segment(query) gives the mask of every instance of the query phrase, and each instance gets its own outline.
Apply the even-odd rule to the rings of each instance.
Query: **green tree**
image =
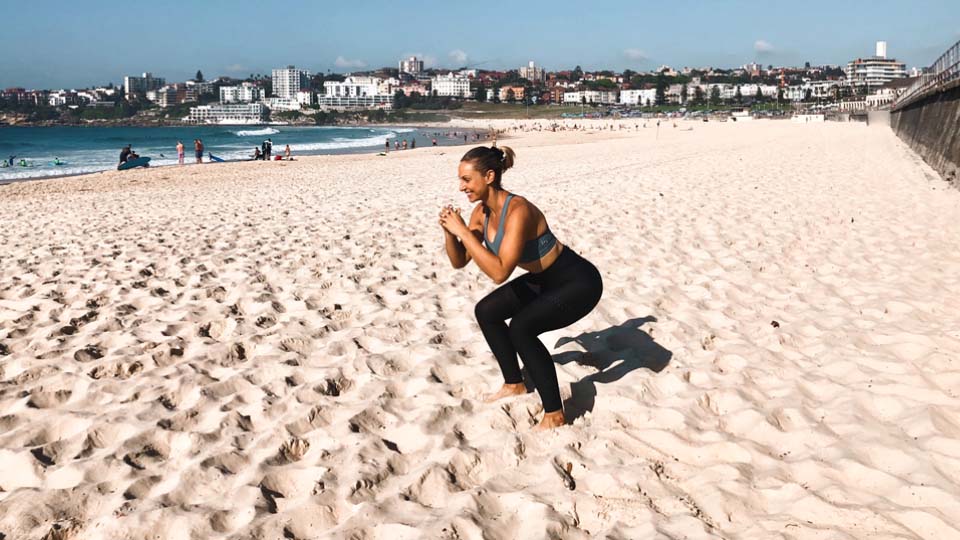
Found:
[[[655,103],[658,106],[665,104],[666,100],[666,90],[668,86],[664,73],[660,72],[657,76],[656,80]]]
[[[720,103],[721,95],[719,87],[715,85],[711,87],[710,94],[710,105],[717,105]]]
[[[625,69],[622,74],[622,77],[624,81],[629,83],[635,72],[629,69]]]
[[[393,99],[393,105],[394,109],[402,109],[409,106],[410,100],[407,96],[403,91],[398,89],[395,93]]]
[[[777,103],[779,104],[783,99],[783,89],[782,87],[778,87],[777,94]]]
[[[198,70],[196,73],[195,78],[194,80],[198,82],[203,82],[204,80],[203,75],[201,70]]]
[[[762,102],[764,97],[762,93],[760,85],[758,83],[756,92],[754,96],[755,101],[759,103]]]
[[[476,87],[475,92],[476,100],[479,102],[486,102],[486,88],[483,82],[479,81]]]
[[[583,71],[579,65],[577,65],[571,74],[571,82],[577,82],[583,78]]]
[[[737,104],[743,103],[742,102],[742,98],[743,98],[739,84],[736,88],[735,96],[734,98]]]
[[[680,103],[682,104],[686,104],[687,100],[688,91],[688,87],[687,83],[683,83],[681,89]]]
[[[701,105],[704,100],[704,94],[701,86],[695,86],[694,95],[694,105]]]
[[[510,103],[515,103],[516,99],[514,90],[512,88],[508,88],[507,93],[507,101]]]
[[[812,95],[812,89],[809,88],[805,90],[804,95],[803,101],[805,102],[809,102],[813,100]]]

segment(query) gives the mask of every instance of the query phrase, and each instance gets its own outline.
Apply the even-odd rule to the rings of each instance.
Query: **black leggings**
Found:
[[[550,267],[539,273],[527,273],[503,285],[481,300],[475,307],[476,318],[487,341],[500,366],[505,382],[509,384],[522,383],[523,379],[517,359],[518,352],[543,402],[545,412],[555,412],[562,409],[556,371],[551,355],[538,337],[541,333],[566,327],[587,315],[597,304],[602,294],[602,279],[595,266],[565,245],[561,254]],[[511,318],[509,326],[504,322]]]

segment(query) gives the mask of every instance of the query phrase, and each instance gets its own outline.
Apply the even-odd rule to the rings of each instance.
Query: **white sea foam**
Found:
[[[314,143],[299,144],[291,145],[292,151],[297,151],[334,150],[348,148],[357,148],[379,146],[383,144],[386,139],[391,139],[397,137],[397,133],[387,132],[373,137],[359,138],[355,139],[351,138],[335,138],[331,141]]]
[[[234,133],[238,136],[258,136],[271,135],[280,133],[280,131],[274,128],[267,127],[262,129],[256,130],[241,130]]]

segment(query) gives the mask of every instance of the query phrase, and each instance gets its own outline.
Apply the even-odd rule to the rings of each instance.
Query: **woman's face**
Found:
[[[489,184],[493,182],[495,176],[492,170],[487,172],[487,174],[482,174],[474,167],[474,163],[470,161],[461,161],[458,168],[459,188],[461,192],[465,193],[469,202],[473,203],[483,199],[490,188]]]

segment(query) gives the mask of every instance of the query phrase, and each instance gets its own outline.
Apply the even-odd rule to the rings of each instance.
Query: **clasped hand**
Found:
[[[460,213],[460,209],[447,205],[441,209],[439,217],[439,223],[444,230],[456,236],[460,237],[467,229],[466,225]]]

